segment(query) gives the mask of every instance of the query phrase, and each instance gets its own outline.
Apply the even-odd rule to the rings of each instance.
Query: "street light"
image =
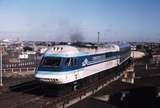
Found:
[[[0,86],[3,86],[2,77],[2,47],[0,50],[0,70],[1,68],[0,75]]]
[[[98,32],[98,37],[97,44],[99,44],[100,38],[100,32]]]

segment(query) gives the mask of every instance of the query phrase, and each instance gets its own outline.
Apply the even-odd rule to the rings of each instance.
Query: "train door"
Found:
[[[88,63],[88,59],[85,57],[79,57],[77,61],[78,62],[79,70],[78,68],[79,74],[80,79],[84,78],[86,76],[86,72],[85,68]]]
[[[80,78],[79,71],[79,67],[78,58],[70,58],[71,66],[74,72],[73,78],[74,78],[73,86],[73,90],[77,90],[79,87],[80,86],[78,81]]]
[[[75,80],[77,80],[81,77],[79,75],[78,62],[78,58],[72,58],[73,65],[74,69],[74,74]]]
[[[65,61],[65,67],[68,69],[72,71],[71,74],[71,76],[70,77],[74,80],[78,80],[79,79],[79,75],[78,66],[77,58],[67,58]]]

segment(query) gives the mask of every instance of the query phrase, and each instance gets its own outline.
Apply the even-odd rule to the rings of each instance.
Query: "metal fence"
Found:
[[[36,68],[35,67],[32,67],[28,68],[12,68],[2,69],[2,71],[3,73],[8,72],[24,72],[35,71]],[[1,71],[1,70],[0,69],[0,71]]]
[[[37,66],[38,63],[35,61],[31,61],[29,62],[25,62],[17,63],[7,64],[3,64],[3,69],[14,68],[18,68],[29,67],[33,67]]]

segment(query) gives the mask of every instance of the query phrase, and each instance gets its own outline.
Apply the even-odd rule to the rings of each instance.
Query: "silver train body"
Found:
[[[82,47],[78,47],[66,45],[56,45],[48,50],[44,55],[35,73],[35,78],[43,82],[46,82],[56,84],[65,84],[73,82],[82,79],[86,78],[90,76],[101,72],[118,66],[120,65],[129,59],[130,59],[130,48],[129,44],[109,44],[111,45],[106,45],[102,47],[92,48],[94,47],[86,47],[88,48]]]

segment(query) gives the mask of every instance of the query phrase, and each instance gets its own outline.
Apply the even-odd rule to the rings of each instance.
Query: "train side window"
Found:
[[[74,63],[74,59],[72,57],[70,61],[70,66],[74,66],[75,64]]]
[[[77,65],[76,59],[74,58],[67,58],[65,62],[65,66],[73,66]]]
[[[78,59],[76,58],[74,58],[74,65],[77,66],[78,66]]]
[[[70,58],[67,58],[65,61],[65,66],[70,66]]]

